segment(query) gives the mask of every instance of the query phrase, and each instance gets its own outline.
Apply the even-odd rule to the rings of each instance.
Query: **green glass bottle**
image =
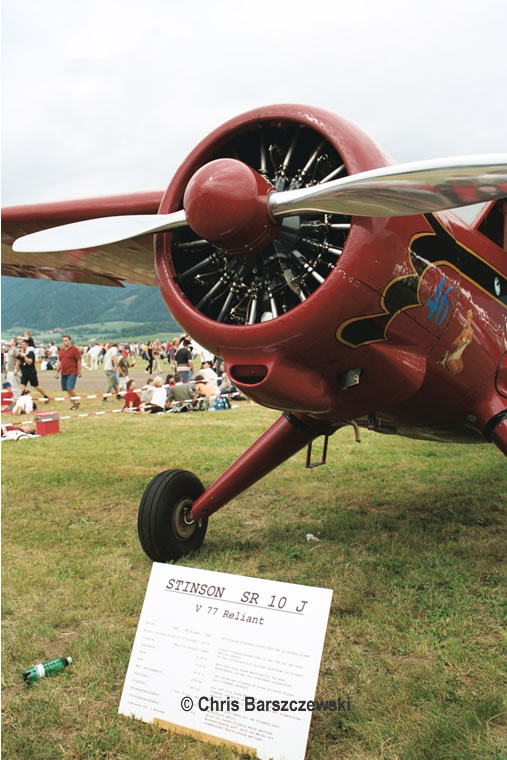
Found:
[[[52,659],[43,663],[40,663],[23,671],[23,677],[26,683],[31,683],[60,671],[72,663],[72,657],[67,657],[65,658],[58,658]]]

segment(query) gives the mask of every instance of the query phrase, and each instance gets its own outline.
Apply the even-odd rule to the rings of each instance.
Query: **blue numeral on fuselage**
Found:
[[[454,285],[450,285],[444,293],[445,276],[442,278],[428,300],[427,305],[429,309],[428,315],[428,319],[434,319],[437,326],[441,325],[449,312],[449,302],[448,297],[451,290],[454,290]]]
[[[448,286],[444,293],[445,276],[443,276],[438,285],[434,290],[427,302],[427,306],[429,307],[428,318],[430,319],[434,318],[434,322],[438,326],[442,324],[447,316],[449,309],[449,304],[448,295],[454,288],[454,286]]]

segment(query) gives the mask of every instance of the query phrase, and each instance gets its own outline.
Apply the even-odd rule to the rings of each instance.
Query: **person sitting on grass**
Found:
[[[222,376],[222,382],[220,390],[220,394],[227,396],[231,399],[236,400],[247,400],[247,397],[242,394],[238,389],[232,382],[225,372]]]
[[[136,383],[134,379],[128,381],[126,388],[127,388],[124,399],[124,404],[123,411],[138,412],[144,412],[144,405],[139,396],[135,391]]]
[[[195,376],[195,391],[196,399],[193,406],[200,410],[204,410],[208,409],[210,404],[214,399],[217,393],[216,387],[213,386],[205,380],[201,374]]]
[[[33,410],[37,408],[33,401],[30,391],[24,389],[21,394],[18,398],[12,410],[12,415],[23,414],[30,414]]]
[[[147,379],[146,384],[142,386],[141,393],[141,402],[145,404],[148,402],[150,396],[153,389],[153,378],[151,377]]]
[[[153,388],[150,394],[146,408],[150,413],[158,413],[166,411],[167,396],[167,392],[163,384],[162,377],[158,376],[153,379]]]
[[[174,385],[169,388],[169,400],[172,402],[179,402],[194,401],[195,396],[192,392],[188,383],[184,383],[179,373],[174,374]]]
[[[199,373],[208,384],[214,391],[215,396],[218,392],[218,377],[215,371],[212,369],[211,362],[206,360],[202,362],[202,366]]]
[[[3,388],[1,394],[1,412],[11,412],[15,404],[15,400],[13,391],[12,386],[10,382],[7,381],[3,383]]]

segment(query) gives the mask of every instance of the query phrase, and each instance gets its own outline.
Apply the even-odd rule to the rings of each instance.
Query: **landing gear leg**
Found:
[[[328,423],[320,423],[303,415],[284,413],[269,429],[198,498],[192,508],[192,516],[197,520],[209,516],[274,469],[313,440],[321,435],[332,435],[340,425],[334,426]]]
[[[320,435],[330,435],[339,427],[317,422],[311,418],[285,413],[234,463],[206,491],[199,479],[192,473],[181,470],[169,470],[156,476],[148,486],[143,496],[139,510],[138,525],[139,537],[143,550],[152,560],[161,562],[176,559],[200,547],[206,533],[208,517]]]
[[[483,432],[487,440],[491,440],[507,457],[507,410],[504,410],[493,417],[485,427]]]
[[[507,409],[505,405],[505,398],[497,394],[493,393],[488,397],[483,398],[472,411],[476,420],[476,426],[482,433],[487,440],[493,442],[507,457]]]

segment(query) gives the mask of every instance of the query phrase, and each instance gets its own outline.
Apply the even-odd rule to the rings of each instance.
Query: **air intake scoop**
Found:
[[[262,363],[258,362],[246,364],[242,355],[235,357],[233,353],[224,353],[227,374],[239,389],[247,393],[249,397],[262,405],[272,408],[304,413],[323,414],[329,412],[335,403],[338,388],[333,386],[315,370],[287,359],[280,354],[272,355]]]

